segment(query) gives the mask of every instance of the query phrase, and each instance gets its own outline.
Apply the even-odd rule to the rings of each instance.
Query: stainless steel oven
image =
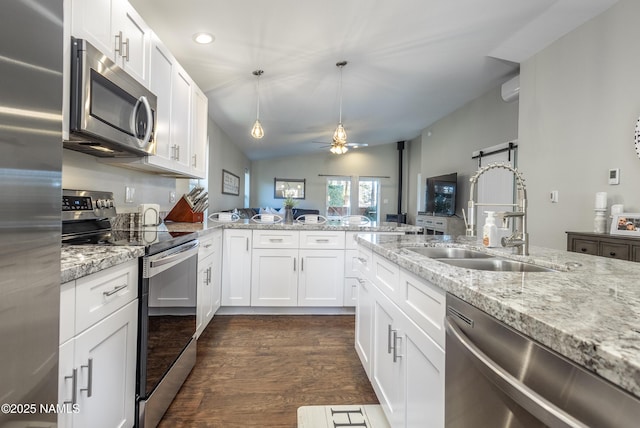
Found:
[[[72,46],[70,118],[70,139],[63,144],[67,148],[100,157],[128,157],[154,155],[155,151],[156,96],[117,65],[110,59],[85,40],[72,38]]]
[[[199,244],[196,239],[177,246],[155,253],[147,254],[142,260],[142,269],[139,313],[140,321],[138,378],[137,388],[138,402],[138,427],[156,427],[186,378],[195,364],[196,356],[196,319],[197,257]]]

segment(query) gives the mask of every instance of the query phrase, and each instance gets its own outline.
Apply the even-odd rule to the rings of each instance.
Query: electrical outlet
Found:
[[[170,191],[169,200],[170,203],[175,203],[176,201],[176,192],[174,191]]]
[[[550,192],[549,199],[550,197],[550,202],[554,203],[558,203],[559,199],[559,194],[558,190],[553,190]]]
[[[135,188],[127,186],[125,188],[125,203],[133,203],[134,201]]]

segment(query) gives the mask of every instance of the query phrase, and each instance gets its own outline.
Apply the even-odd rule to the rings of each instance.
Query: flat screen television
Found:
[[[456,205],[457,179],[457,172],[444,175],[436,176],[427,178],[426,183],[426,213],[429,214],[443,216],[451,216],[455,215]]]

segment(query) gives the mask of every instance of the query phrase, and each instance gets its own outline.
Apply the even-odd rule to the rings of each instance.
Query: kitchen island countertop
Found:
[[[360,235],[357,239],[360,244],[403,268],[480,309],[520,332],[637,396],[640,397],[640,270],[640,263],[636,263],[537,247],[530,247],[530,256],[518,256],[506,249],[485,249],[476,238],[459,237],[455,238],[418,235],[394,236],[371,235]],[[454,267],[418,254],[406,248],[418,246],[456,246],[479,250],[556,269],[556,272],[491,272]]]

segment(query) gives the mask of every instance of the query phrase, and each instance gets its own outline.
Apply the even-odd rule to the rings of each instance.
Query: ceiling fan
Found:
[[[368,143],[343,143],[346,147],[355,149],[363,147],[368,147]],[[311,143],[316,144],[322,144],[321,148],[329,148],[335,143],[331,143],[322,141],[314,141]]]

